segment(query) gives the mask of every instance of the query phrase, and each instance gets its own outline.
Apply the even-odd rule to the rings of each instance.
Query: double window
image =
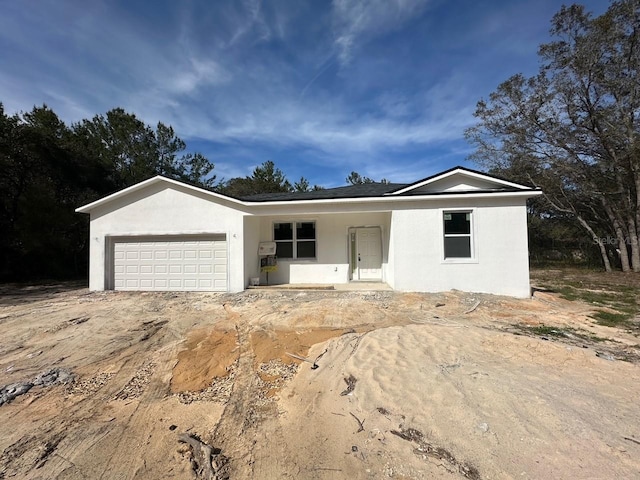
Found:
[[[276,244],[276,254],[279,259],[311,259],[316,258],[316,233],[315,222],[280,222],[274,224],[274,232],[273,237]]]
[[[466,259],[473,258],[472,218],[472,211],[443,211],[444,233],[444,259],[451,259],[462,258]]]

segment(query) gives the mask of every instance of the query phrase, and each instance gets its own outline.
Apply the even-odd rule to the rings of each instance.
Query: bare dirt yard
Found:
[[[538,289],[529,300],[455,292],[428,294],[377,292],[250,290],[240,294],[90,292],[78,285],[1,286],[0,296],[0,479],[159,479],[163,478],[266,479],[353,479],[640,478],[640,343],[637,312],[639,292],[636,277],[547,270],[532,274]]]

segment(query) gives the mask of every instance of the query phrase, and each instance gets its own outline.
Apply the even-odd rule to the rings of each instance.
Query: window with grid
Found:
[[[278,258],[285,259],[311,259],[316,258],[316,235],[315,222],[279,222],[274,224],[274,233],[273,237],[276,244],[276,254]]]
[[[473,244],[471,223],[472,221],[472,212],[468,211],[443,212],[444,232],[444,259],[455,258],[473,258]]]

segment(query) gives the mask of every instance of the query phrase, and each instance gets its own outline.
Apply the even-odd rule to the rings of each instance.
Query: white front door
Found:
[[[379,228],[358,228],[356,231],[356,266],[354,279],[361,280],[371,280],[378,281],[382,279],[382,255],[381,232]]]

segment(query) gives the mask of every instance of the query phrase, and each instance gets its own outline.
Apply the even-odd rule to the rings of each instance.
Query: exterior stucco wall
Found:
[[[228,248],[228,289],[233,292],[241,291],[245,288],[244,271],[244,246],[243,223],[244,212],[236,210],[222,200],[218,203],[178,187],[164,184],[155,184],[97,208],[91,212],[90,233],[90,258],[89,289],[94,290],[103,290],[109,287],[109,271],[107,267],[109,260],[110,237],[123,236],[180,235],[203,234],[225,234]]]
[[[250,285],[250,278],[259,277],[258,250],[260,239],[260,232],[261,218],[252,216],[244,216],[244,274],[245,286]]]
[[[273,284],[282,283],[289,283],[302,284],[309,283],[324,284],[345,283],[349,282],[349,228],[370,226],[381,227],[382,243],[382,269],[383,281],[385,280],[388,267],[388,251],[390,218],[391,214],[387,212],[367,212],[369,213],[329,214],[302,214],[290,215],[286,214],[261,217],[260,222],[260,241],[273,241],[273,222],[315,221],[316,225],[316,259],[292,260],[278,259],[278,271],[269,274],[269,283]],[[262,273],[261,278],[261,283],[266,283],[266,274]],[[257,266],[258,259],[256,251],[254,257]]]
[[[427,208],[410,208],[393,211],[390,241],[392,251],[390,255],[393,264],[392,285],[396,290],[435,292],[457,289],[465,291],[498,294],[522,297],[530,297],[527,227],[526,199],[498,199],[478,200],[471,202],[461,200],[442,202],[430,202]],[[468,210],[472,212],[473,241],[475,254],[473,259],[444,260],[443,211],[451,209]]]

